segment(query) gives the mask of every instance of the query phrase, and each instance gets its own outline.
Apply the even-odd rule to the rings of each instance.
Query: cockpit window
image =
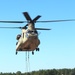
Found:
[[[35,30],[30,31],[32,30],[28,30],[28,33],[33,33],[37,34],[37,31]]]

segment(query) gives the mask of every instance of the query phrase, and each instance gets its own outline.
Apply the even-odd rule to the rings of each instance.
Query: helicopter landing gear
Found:
[[[36,48],[36,51],[39,51],[39,48]]]
[[[19,50],[20,51],[22,51],[21,47]]]
[[[18,43],[19,42],[16,42],[16,46]]]
[[[34,51],[32,51],[32,55],[34,55]]]
[[[16,56],[18,52],[16,50]]]

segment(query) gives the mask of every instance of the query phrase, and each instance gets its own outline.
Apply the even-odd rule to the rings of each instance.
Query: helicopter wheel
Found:
[[[22,51],[21,47],[19,50],[20,51]]]
[[[16,46],[18,43],[19,42],[16,42]]]
[[[32,51],[32,55],[34,55],[34,51]]]
[[[36,51],[39,51],[39,48],[36,48]]]
[[[16,50],[16,56],[18,52]]]

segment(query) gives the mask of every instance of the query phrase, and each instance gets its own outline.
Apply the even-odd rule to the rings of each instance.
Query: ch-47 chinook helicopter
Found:
[[[42,16],[39,15],[37,16],[33,19],[31,19],[30,14],[29,16],[28,12],[23,12],[23,14],[25,17],[27,21],[0,21],[2,23],[23,23],[27,22],[27,24],[23,27],[0,27],[1,28],[14,28],[12,29],[17,28],[18,28],[22,30],[22,33],[17,35],[16,39],[17,39],[18,42],[16,44],[16,55],[18,51],[32,51],[32,54],[34,54],[34,50],[39,51],[39,48],[38,47],[40,43],[40,41],[38,37],[38,31],[36,30],[50,30],[52,29],[42,28],[35,28],[35,23],[37,22],[41,23],[42,22],[58,22],[71,21],[75,21],[75,19],[71,19],[61,20],[57,20],[43,21],[36,21]]]
[[[22,30],[22,34],[21,35],[17,35],[17,38],[15,38],[19,41],[16,43],[16,53],[17,55],[17,51],[32,51],[32,54],[34,54],[34,50],[39,51],[39,48],[38,47],[40,43],[40,40],[38,38],[38,31],[36,30],[49,30],[51,29],[39,28],[35,28],[35,24],[34,24],[41,16],[40,15],[36,16],[33,20],[31,18],[27,12],[25,12],[23,13],[28,22],[29,23],[24,26],[25,27],[20,27]]]

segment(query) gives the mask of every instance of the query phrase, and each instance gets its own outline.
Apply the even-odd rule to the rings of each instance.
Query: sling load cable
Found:
[[[26,72],[29,72],[30,70],[30,66],[29,55],[29,51],[26,51]]]
[[[30,65],[29,54],[29,50],[28,53],[28,69],[30,73]]]
[[[26,72],[28,72],[28,69],[27,60],[28,62],[27,57],[27,50],[26,52]]]

